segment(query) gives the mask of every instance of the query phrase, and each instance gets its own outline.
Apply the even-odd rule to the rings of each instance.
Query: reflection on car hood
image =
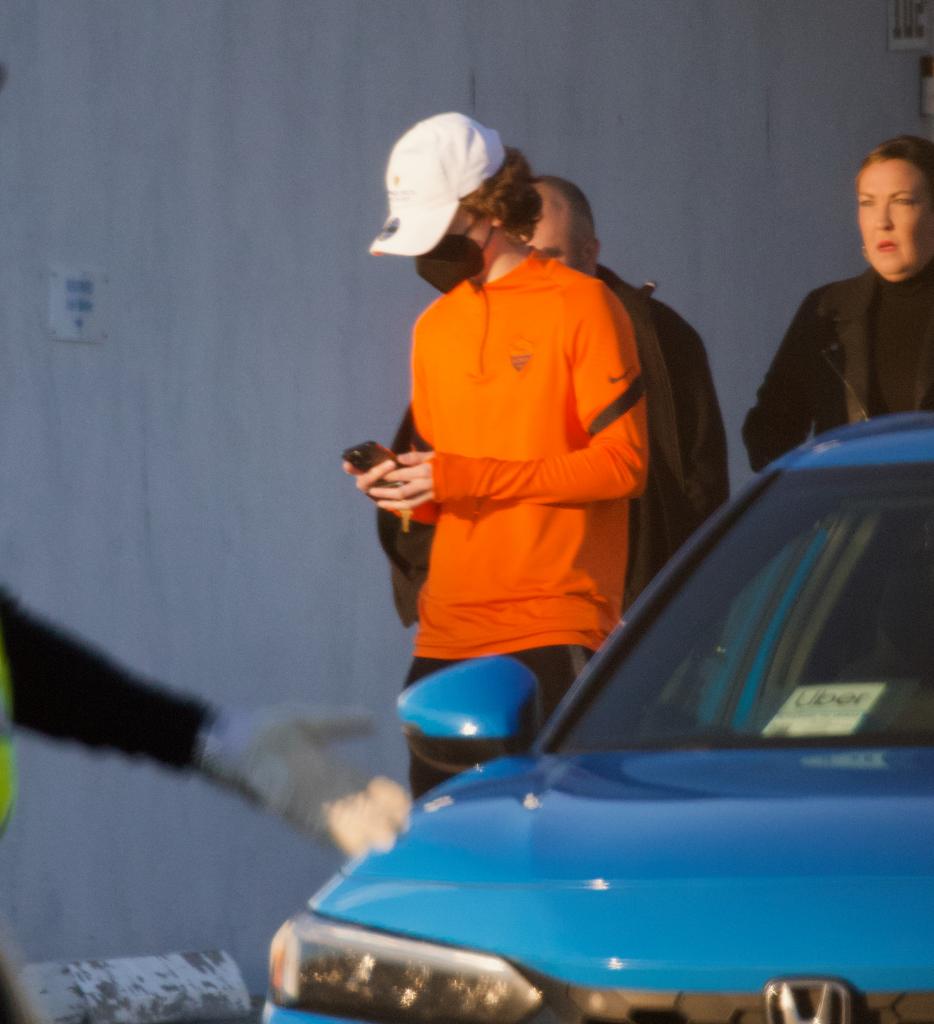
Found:
[[[756,990],[775,972],[833,974],[870,989],[934,988],[934,946],[929,939],[934,906],[934,753],[928,749],[799,750],[623,753],[501,762],[436,791],[414,815],[410,829],[391,852],[366,858],[320,892],[312,903],[319,912],[381,929],[502,953],[528,967],[585,986]],[[884,928],[884,947],[872,938]]]

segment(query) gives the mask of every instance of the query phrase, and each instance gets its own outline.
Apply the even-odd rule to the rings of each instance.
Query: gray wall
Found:
[[[384,723],[375,738],[345,748],[356,763],[402,776],[404,757],[391,712],[411,640],[396,624],[369,511],[338,468],[341,447],[369,436],[388,438],[405,400],[408,324],[430,296],[407,260],[368,257],[366,250],[383,217],[382,169],[393,139],[417,119],[450,108],[472,113],[524,149],[537,169],[578,179],[594,201],[607,263],[632,280],[656,279],[661,296],[697,326],[707,341],[729,431],[734,484],[747,477],[738,426],[784,327],[806,289],[861,267],[850,188],[855,165],[868,146],[899,131],[917,131],[917,56],[886,51],[884,0],[513,0],[509,3],[424,0],[0,0],[0,57],[11,73],[0,99],[0,548],[3,579],[29,602],[148,674],[216,700],[251,706],[285,698],[370,705]],[[238,958],[254,991],[263,988],[265,949],[275,927],[336,867],[338,858],[196,780],[22,736],[20,808],[0,847],[0,911],[26,959],[126,955],[223,946]],[[109,340],[95,345],[51,341],[46,324],[48,265],[101,267],[110,277]]]

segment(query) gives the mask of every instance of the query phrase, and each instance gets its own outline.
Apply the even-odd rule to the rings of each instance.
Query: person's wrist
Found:
[[[431,463],[432,471],[432,482],[434,498],[435,502],[441,502],[450,496],[446,492],[446,471],[449,464],[448,457],[444,453],[436,452],[435,453]]]
[[[209,707],[195,738],[192,755],[192,765],[210,776],[228,781],[234,781],[237,765],[244,755],[255,732],[255,722],[253,713],[218,707]]]

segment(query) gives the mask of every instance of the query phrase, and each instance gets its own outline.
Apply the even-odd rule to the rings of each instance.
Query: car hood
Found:
[[[836,975],[869,990],[934,988],[934,774],[934,751],[901,749],[623,753],[501,761],[437,789],[415,811],[408,831],[391,851],[354,862],[311,901],[315,911],[366,926],[502,954],[534,971],[585,986],[757,990],[776,973]]]

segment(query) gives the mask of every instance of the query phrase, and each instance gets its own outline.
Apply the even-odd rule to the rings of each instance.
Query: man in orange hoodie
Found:
[[[420,594],[415,657],[405,685],[448,664],[487,654],[512,654],[538,675],[544,715],[553,710],[580,669],[619,619],[627,560],[628,500],[641,494],[648,469],[645,406],[631,320],[621,304],[600,281],[536,254],[527,246],[542,208],[528,164],[518,150],[503,147],[498,134],[464,115],[448,112],[418,123],[396,142],[386,171],[390,215],[370,252],[416,256],[416,270],[444,293],[420,316],[413,331],[412,406],[416,427],[432,451],[399,453],[401,468],[388,461],[358,476],[356,485],[382,508],[437,524],[428,578]],[[414,793],[422,793],[442,777],[414,760],[409,774]]]

